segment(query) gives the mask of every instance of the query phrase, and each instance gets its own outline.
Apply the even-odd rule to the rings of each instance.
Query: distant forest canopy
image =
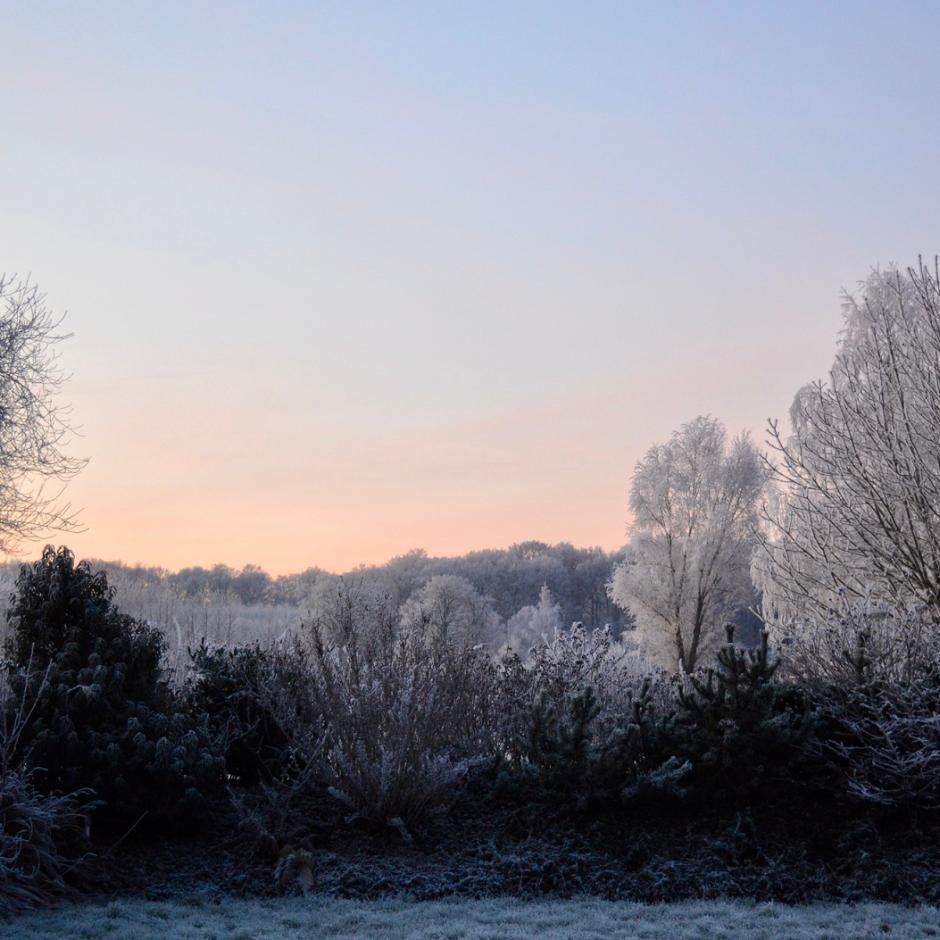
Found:
[[[340,577],[351,582],[384,586],[392,604],[401,606],[434,576],[449,575],[466,579],[480,594],[491,599],[493,611],[505,621],[525,607],[538,604],[542,588],[546,585],[559,609],[562,624],[581,621],[587,628],[601,628],[609,624],[616,635],[629,625],[630,616],[611,601],[606,588],[616,566],[625,556],[624,548],[610,553],[598,547],[578,548],[564,541],[553,545],[533,540],[514,544],[508,548],[480,550],[456,557],[432,557],[422,550],[414,550],[394,558],[384,565],[362,566],[340,575],[313,567],[299,573],[274,577],[255,564],[236,569],[220,563],[211,567],[192,566],[173,572],[163,568],[92,560],[92,568],[106,571],[120,593],[128,588],[168,588],[184,599],[226,598],[247,605],[281,605],[305,609],[323,585]],[[12,575],[19,565],[10,565]]]

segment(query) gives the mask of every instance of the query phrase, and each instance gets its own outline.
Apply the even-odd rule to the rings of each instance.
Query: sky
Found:
[[[829,369],[840,324],[840,294],[877,266],[940,253],[940,102],[940,4],[907,2],[497,3],[5,3],[0,74],[0,271],[31,276],[74,335],[62,348],[62,365],[72,377],[62,395],[80,432],[69,450],[90,462],[67,490],[86,531],[62,537],[79,555],[166,566],[257,563],[273,573],[377,563],[418,546],[443,555],[537,539],[614,548],[626,540],[629,474],[646,449],[698,414],[709,413],[763,441],[768,417],[785,418],[795,390]]]

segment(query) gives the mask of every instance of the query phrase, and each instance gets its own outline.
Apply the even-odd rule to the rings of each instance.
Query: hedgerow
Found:
[[[513,878],[528,891],[619,890],[616,871],[646,872],[629,891],[641,897],[672,897],[683,878],[659,856],[649,830],[695,832],[696,857],[682,862],[690,895],[748,890],[793,900],[830,891],[835,872],[860,891],[892,896],[890,865],[863,862],[888,851],[881,840],[896,832],[920,854],[904,877],[925,893],[940,821],[939,681],[927,665],[902,684],[865,665],[848,668],[839,682],[799,675],[806,662],[775,653],[765,633],[756,649],[740,646],[731,631],[712,662],[689,676],[675,676],[648,665],[630,646],[601,631],[574,627],[534,645],[523,658],[507,650],[496,656],[470,638],[395,620],[386,602],[341,629],[316,621],[275,644],[194,648],[185,682],[169,683],[161,634],[118,610],[106,578],[64,550],[47,549],[39,563],[23,568],[11,604],[4,716],[19,702],[30,703],[8,748],[14,771],[2,777],[7,890],[28,899],[61,889],[77,844],[67,844],[90,816],[91,832],[132,830],[144,843],[216,816],[227,819],[226,839],[247,865],[268,864],[281,882],[315,885],[330,846],[378,837],[379,853],[445,844],[467,856],[467,890],[504,890]],[[17,881],[29,856],[43,859],[29,886]],[[668,843],[679,853],[688,842],[674,835]]]

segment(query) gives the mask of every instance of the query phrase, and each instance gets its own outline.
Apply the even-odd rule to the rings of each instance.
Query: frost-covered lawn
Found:
[[[620,937],[653,940],[707,940],[713,938],[760,940],[884,939],[889,936],[911,940],[940,937],[940,909],[883,904],[790,906],[739,902],[687,902],[659,906],[596,900],[529,902],[507,899],[413,902],[394,900],[367,902],[317,898],[180,903],[135,901],[75,905],[0,921],[0,935],[6,940],[97,940],[101,938],[144,940],[273,940],[307,937],[358,938],[420,938],[426,940],[469,938],[537,938],[543,940]]]

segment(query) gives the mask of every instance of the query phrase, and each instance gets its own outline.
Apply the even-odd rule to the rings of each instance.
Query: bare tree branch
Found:
[[[87,462],[65,453],[74,432],[67,407],[60,404],[59,393],[65,380],[58,363],[57,347],[68,335],[60,331],[62,320],[47,309],[44,295],[30,281],[0,275],[0,550],[10,553],[23,541],[33,540],[49,530],[77,531],[76,513],[63,497],[64,486]]]

